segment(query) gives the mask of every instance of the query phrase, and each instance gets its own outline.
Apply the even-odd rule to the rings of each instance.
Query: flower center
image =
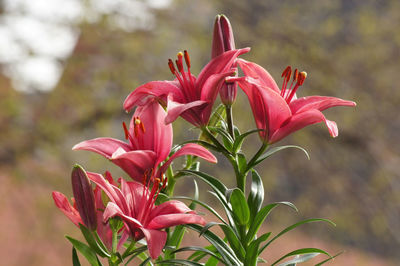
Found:
[[[292,74],[292,69],[290,66],[286,67],[281,76],[282,78],[283,76],[283,82],[281,91],[281,95],[289,105],[294,96],[297,90],[304,82],[308,74],[304,71],[300,72],[296,68],[293,74],[292,82],[288,88],[288,84],[291,78]]]
[[[134,121],[133,126],[133,136],[131,133],[128,129],[125,122],[122,122],[125,135],[125,139],[130,141],[131,144],[134,145],[134,137],[137,139],[141,139],[140,136],[145,133],[146,129],[145,131],[144,123],[140,120],[140,117],[136,116],[138,117],[133,117]]]
[[[150,190],[150,186],[153,174],[153,171],[151,171],[151,174],[145,173],[143,180],[143,190],[141,204],[141,211],[138,215],[137,219],[145,226],[148,222],[150,213],[154,209],[156,200],[161,190],[165,188],[167,184],[167,179],[164,174],[159,178],[153,178],[153,184]]]
[[[191,73],[190,68],[191,64],[190,63],[190,58],[188,53],[185,49],[184,53],[180,52],[177,55],[177,60],[175,60],[175,66],[171,59],[168,60],[168,64],[171,71],[173,75],[175,75],[181,86],[183,94],[188,101],[195,101],[197,97],[196,98],[195,82]],[[184,71],[183,60],[184,57],[187,68],[187,72]],[[176,70],[177,67],[178,71]],[[176,64],[176,68],[175,67]]]

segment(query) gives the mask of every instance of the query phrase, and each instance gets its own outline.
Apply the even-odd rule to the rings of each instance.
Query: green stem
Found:
[[[122,256],[122,258],[125,258],[130,255],[130,253],[135,246],[136,242],[132,240],[132,241],[128,247],[125,251]]]
[[[213,142],[216,147],[218,147],[220,152],[226,157],[233,167],[234,169],[236,178],[237,186],[242,192],[245,192],[245,177],[246,175],[241,173],[239,169],[238,164],[234,156],[232,156],[228,150],[210,133],[206,127],[203,127],[202,130],[207,137]]]
[[[248,165],[247,169],[246,170],[246,174],[252,167],[253,169],[253,165],[257,160],[264,152],[267,149],[268,145],[267,143],[263,143],[259,150],[257,152],[251,159],[247,165]]]
[[[227,118],[228,129],[229,133],[234,140],[235,138],[233,130],[233,118],[232,109],[231,105],[225,105],[226,112]]]

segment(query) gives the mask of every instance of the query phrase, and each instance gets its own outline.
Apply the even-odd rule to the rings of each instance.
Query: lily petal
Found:
[[[231,50],[224,53],[214,58],[203,68],[201,72],[198,76],[196,83],[196,87],[201,89],[206,81],[211,75],[226,72],[230,69],[236,58],[241,55],[250,51],[250,48],[242,48],[244,49]]]
[[[356,106],[356,102],[340,99],[341,98],[322,96],[307,96],[309,97],[304,97],[293,100],[290,102],[289,106],[293,114],[295,113],[304,112],[312,109],[316,109],[320,111],[322,111],[329,108],[337,106]]]
[[[187,143],[189,144],[185,144],[182,148],[177,151],[169,158],[167,162],[165,162],[163,166],[159,169],[160,174],[161,173],[165,172],[168,167],[175,158],[186,155],[192,155],[197,156],[206,160],[212,163],[216,163],[217,159],[212,153],[202,146],[198,144],[192,143]]]
[[[126,203],[126,200],[124,196],[120,190],[116,187],[112,185],[101,175],[97,173],[89,172],[87,172],[88,178],[101,188],[106,194],[110,199],[111,201],[115,203],[119,206],[121,206],[126,213],[129,209]]]
[[[150,229],[140,228],[144,235],[145,236],[149,253],[152,259],[156,259],[161,253],[164,246],[166,242],[167,237],[167,233],[162,231],[154,230]]]
[[[174,200],[170,200],[168,201],[163,203],[157,206],[153,209],[151,213],[150,220],[157,216],[162,215],[168,214],[185,213],[194,213],[194,211],[190,209],[187,205],[180,201]]]
[[[327,120],[323,114],[319,110],[313,109],[308,111],[299,113],[294,115],[280,128],[272,135],[270,139],[270,143],[276,142],[280,140],[288,135],[309,125],[321,122],[325,122],[327,126],[332,137],[336,137],[338,134],[338,130],[335,122]]]
[[[169,98],[167,110],[167,115],[165,119],[165,124],[169,124],[176,120],[180,115],[194,107],[204,107],[209,103],[206,101],[200,100],[187,103],[180,103],[176,102]],[[200,121],[194,117],[189,116],[187,115],[188,116],[183,116],[187,121],[195,125],[200,123]]]
[[[157,229],[161,229],[170,227],[183,224],[198,224],[203,225],[207,224],[203,217],[196,214],[193,214],[188,213],[184,214],[172,214],[160,215],[152,219],[147,228]]]
[[[275,81],[267,70],[255,63],[247,61],[242,59],[238,59],[237,62],[240,67],[246,76],[249,76],[257,80],[260,84],[273,90],[279,93],[281,92],[278,86]]]
[[[68,200],[65,195],[59,192],[53,190],[52,195],[52,196],[56,206],[72,221],[75,225],[79,227],[79,224],[83,224],[83,222],[80,216],[78,211],[74,208],[73,208]]]
[[[126,152],[121,150],[117,150],[110,159],[113,162],[124,170],[129,176],[135,180],[140,181],[142,180],[145,173],[155,168],[156,164],[157,156],[155,152],[150,150],[137,150]]]
[[[249,77],[242,78],[232,79],[237,80],[239,85],[247,95],[251,104],[252,110],[255,118],[256,124],[259,129],[269,130],[269,132],[262,131],[259,135],[266,139],[266,133],[270,136],[278,129],[279,129],[283,122],[287,120],[291,115],[291,111],[285,100],[281,97],[279,93],[267,87],[262,86],[255,80]]]
[[[121,148],[126,151],[128,151],[132,148],[126,143],[116,139],[110,138],[94,138],[96,139],[87,140],[79,143],[75,145],[72,149],[75,150],[83,150],[92,151],[97,153],[107,158],[108,159],[110,159],[111,155],[119,148]]]
[[[182,94],[179,88],[175,86],[173,82],[167,81],[153,81],[140,86],[130,93],[127,97],[124,102],[123,107],[126,111],[130,111],[134,106],[141,106],[147,104],[150,99],[157,98],[165,102],[167,97],[170,93],[174,95],[174,98],[182,98]]]
[[[110,202],[108,203],[103,215],[104,221],[108,221],[111,218],[118,216],[124,220],[128,225],[132,225],[134,227],[142,227],[142,225],[139,221],[132,217],[125,215],[123,211],[119,208],[119,206],[112,202]]]
[[[145,128],[145,132],[139,135],[133,139],[133,146],[138,150],[150,150],[154,151],[157,155],[157,160],[156,164],[158,164],[166,159],[171,149],[173,136],[172,125],[163,123],[167,115],[167,114],[161,106],[157,102],[153,101],[145,106],[141,106],[137,108],[132,118],[130,127],[132,131],[134,126],[135,121],[134,117],[139,117]]]

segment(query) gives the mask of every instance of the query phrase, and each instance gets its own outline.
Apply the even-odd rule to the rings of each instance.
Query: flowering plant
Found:
[[[259,229],[273,209],[279,205],[285,205],[297,210],[293,204],[288,202],[264,203],[264,182],[254,167],[278,151],[289,148],[297,148],[307,153],[302,147],[292,145],[274,146],[281,140],[290,134],[312,124],[324,122],[333,138],[339,134],[336,123],[325,118],[321,111],[334,106],[355,106],[354,102],[333,97],[315,96],[297,98],[296,92],[305,82],[307,74],[288,67],[282,72],[283,82],[281,90],[268,71],[255,63],[237,57],[250,52],[250,48],[236,49],[231,25],[225,16],[218,14],[214,25],[212,49],[212,58],[196,78],[190,71],[191,63],[188,51],[179,52],[175,64],[170,58],[168,65],[175,79],[171,81],[152,81],[140,86],[129,94],[123,105],[125,110],[130,111],[135,108],[129,127],[123,122],[123,128],[127,142],[111,138],[98,138],[84,141],[74,146],[73,150],[87,150],[100,154],[124,170],[129,178],[114,179],[108,171],[103,175],[87,171],[77,164],[73,169],[71,176],[74,197],[72,205],[62,193],[53,191],[53,198],[56,205],[81,231],[87,243],[66,236],[73,246],[73,265],[80,265],[77,250],[93,265],[100,265],[106,261],[111,265],[128,264],[135,258],[142,261],[140,265],[218,265],[256,265],[263,260],[261,254],[273,241],[302,224],[319,221],[334,224],[327,219],[307,219],[292,225],[274,235],[270,232],[259,235]],[[195,197],[174,196],[174,186],[184,176],[193,176],[209,185],[213,196],[220,202],[224,215],[199,199],[196,181],[194,185]],[[237,185],[230,189],[217,178],[200,171],[199,157],[211,163],[217,163],[217,159],[210,151],[224,155],[234,170]],[[242,133],[233,123],[232,110],[239,87],[246,93],[257,127]],[[173,132],[171,124],[180,116],[201,131],[199,138],[174,147],[172,140]],[[329,256],[320,265],[335,257],[318,248],[302,248],[283,255],[270,265],[295,265],[321,254]],[[208,247],[192,246],[180,247],[186,228],[196,231],[210,243]],[[256,133],[260,136],[260,149],[250,158],[246,158],[242,150],[243,143],[247,137]],[[172,168],[171,162],[178,156],[187,156],[184,169],[177,170]],[[197,204],[209,211],[210,215],[202,216],[194,210]],[[185,259],[176,256],[183,251],[192,253]],[[215,102],[219,93],[222,104],[215,108]],[[213,232],[215,225],[221,228],[223,235]],[[250,187],[246,189],[246,179],[250,179]],[[238,67],[243,71],[243,76],[238,76]],[[178,200],[189,200],[189,206]]]

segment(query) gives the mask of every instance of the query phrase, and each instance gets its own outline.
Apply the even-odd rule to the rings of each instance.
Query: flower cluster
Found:
[[[135,257],[140,257],[146,263],[153,259],[159,263],[193,265],[189,260],[177,259],[174,255],[181,251],[195,251],[189,259],[196,263],[206,256],[210,256],[209,261],[220,262],[227,265],[256,265],[260,254],[275,238],[260,247],[270,234],[257,236],[258,229],[269,213],[278,203],[269,204],[263,207],[263,182],[254,167],[276,151],[294,146],[283,146],[268,150],[269,146],[278,142],[290,134],[312,124],[324,122],[333,138],[339,134],[336,123],[325,118],[321,111],[334,106],[355,106],[354,102],[332,97],[321,96],[297,97],[298,90],[305,82],[308,73],[287,67],[282,74],[282,85],[281,90],[266,69],[257,64],[238,57],[250,52],[250,48],[236,49],[231,24],[225,16],[218,14],[214,26],[211,59],[196,77],[191,71],[191,60],[187,51],[179,52],[175,61],[168,59],[168,66],[175,79],[164,81],[151,81],[136,88],[126,98],[123,107],[127,112],[134,110],[128,127],[124,122],[122,126],[126,141],[105,137],[83,141],[74,146],[72,150],[87,150],[101,155],[122,169],[130,179],[119,178],[116,182],[108,171],[103,175],[86,171],[80,166],[74,166],[71,177],[74,197],[72,206],[62,193],[53,191],[53,198],[56,205],[82,232],[89,245],[68,237],[74,248],[74,260],[78,259],[76,250],[80,251],[92,265],[100,265],[97,256],[107,258],[110,265],[126,263]],[[223,219],[215,210],[195,197],[189,207],[172,197],[175,183],[184,175],[193,175],[210,185],[213,194],[223,206],[227,219]],[[235,172],[237,186],[230,190],[216,178],[199,171],[199,157],[214,164],[218,160],[208,149],[213,149],[227,158]],[[238,86],[247,96],[257,128],[242,134],[234,124],[231,109],[236,99]],[[201,131],[201,138],[173,147],[173,134],[172,123],[180,116]],[[183,225],[199,232],[211,243],[212,247],[205,248],[192,246],[179,249],[185,228],[177,225]],[[257,132],[261,138],[260,150],[248,161],[241,151],[243,142],[247,136]],[[212,222],[206,225],[206,219],[194,211],[195,203],[200,204],[211,212],[221,223]],[[175,173],[171,164],[174,159],[186,155],[186,166]],[[291,255],[328,253],[319,249],[304,249]],[[210,230],[215,223],[220,226],[226,237],[221,238]],[[246,177],[251,174],[251,191],[245,192]],[[214,108],[219,93],[223,106]],[[295,258],[292,264],[306,260],[304,258]],[[238,76],[238,67],[243,72],[244,76]],[[147,249],[150,256],[142,255]],[[167,246],[174,251],[163,248]]]

